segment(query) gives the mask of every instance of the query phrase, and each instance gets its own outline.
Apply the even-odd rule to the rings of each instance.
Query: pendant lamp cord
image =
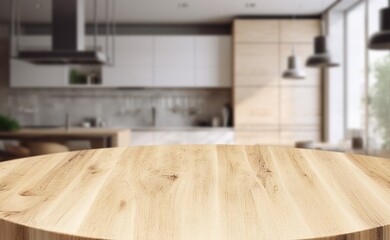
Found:
[[[301,1],[296,9],[295,13],[293,14],[292,23],[292,29],[295,29],[296,23],[296,18],[297,14],[300,9],[302,5]],[[293,42],[292,47],[292,56],[295,56],[295,45]]]

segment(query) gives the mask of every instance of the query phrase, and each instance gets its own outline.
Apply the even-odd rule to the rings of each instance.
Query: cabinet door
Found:
[[[154,145],[154,132],[152,131],[132,131],[131,134],[131,145],[134,146],[153,145]]]
[[[280,143],[284,145],[295,146],[296,142],[309,141],[318,142],[321,140],[320,137],[320,133],[319,129],[296,129],[292,130],[282,130],[281,133],[281,138]]]
[[[244,144],[253,145],[257,144],[268,145],[278,145],[279,143],[279,131],[275,130],[236,130],[235,133],[235,144]]]
[[[321,116],[321,95],[319,87],[282,87],[281,90],[281,124],[285,126],[320,126]]]
[[[102,67],[102,72],[103,86],[118,87],[153,87],[153,72],[152,68],[130,67],[125,67],[115,66],[113,67],[107,66]]]
[[[237,86],[254,86],[275,85],[279,84],[280,75],[279,66],[280,62],[279,57],[279,44],[236,44],[235,51],[235,80],[234,84]]]
[[[19,40],[20,40],[20,50],[52,50],[52,37],[48,35],[39,36],[35,36],[31,35],[33,36],[21,36]],[[13,40],[16,41],[16,39]]]
[[[271,126],[279,126],[279,87],[263,87],[251,88],[243,87],[239,87],[235,89],[235,109],[234,113],[235,117],[235,123],[236,127],[248,127]]]
[[[153,87],[153,37],[133,36],[118,36],[115,40],[114,66],[103,66],[102,68],[103,86],[118,87]],[[104,41],[99,39],[99,44]],[[89,41],[93,41],[90,38]]]
[[[186,144],[187,142],[187,132],[181,131],[156,131],[154,136],[155,142],[155,144],[159,145],[164,144]]]
[[[193,132],[188,132],[188,144],[234,144],[234,132],[232,131],[191,131]]]
[[[300,43],[298,44],[281,44],[280,59],[280,65],[282,71],[286,70],[288,66],[288,58],[292,53],[292,47],[294,47],[296,55],[300,58],[301,61],[300,66],[305,70],[306,74],[306,78],[299,80],[283,79],[282,77],[281,84],[283,86],[320,86],[321,82],[320,81],[320,69],[316,68],[310,68],[306,67],[305,63],[307,58],[313,54],[313,45],[305,43]]]
[[[227,87],[231,86],[231,73],[232,75],[231,66],[232,57],[231,50],[232,47],[231,42],[231,38],[228,36],[201,36],[195,38],[195,81],[197,87]]]
[[[11,68],[10,75],[11,79],[10,83],[11,87],[63,87],[67,85],[68,67],[60,65],[56,66],[50,65],[36,65],[26,62],[18,60],[11,60]]]
[[[233,40],[237,43],[272,43],[279,42],[279,20],[234,20],[234,33],[235,39]]]
[[[314,38],[320,34],[320,20],[315,20],[299,19],[297,20],[281,20],[280,24],[281,34],[281,42],[307,43],[313,43]]]
[[[195,62],[195,37],[188,37],[166,36],[164,37],[155,37],[155,61],[154,59],[155,67],[155,87],[178,87],[195,86],[195,74],[194,70]]]

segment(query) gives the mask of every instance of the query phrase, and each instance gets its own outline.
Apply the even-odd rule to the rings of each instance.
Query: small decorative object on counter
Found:
[[[221,118],[218,116],[214,116],[212,119],[212,127],[220,127],[221,125]]]
[[[21,128],[20,125],[17,120],[16,120],[11,117],[3,115],[0,114],[0,131],[16,131],[20,129]]]

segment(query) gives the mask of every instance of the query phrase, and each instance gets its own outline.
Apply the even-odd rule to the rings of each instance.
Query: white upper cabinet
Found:
[[[11,66],[10,76],[11,80],[10,83],[11,87],[24,87],[28,88],[41,87],[65,87],[67,84],[66,80],[67,80],[68,69],[66,66],[56,65],[36,65],[26,62],[18,60],[11,60],[10,66]]]
[[[195,87],[195,74],[194,70],[195,62],[195,37],[191,36],[162,36],[160,37],[155,37],[155,57],[154,62],[155,72],[154,87]]]
[[[103,66],[102,70],[103,86],[120,87],[153,87],[153,75],[154,56],[153,37],[135,36],[118,36],[115,40],[114,66]]]
[[[231,41],[231,37],[227,36],[199,36],[195,38],[195,82],[197,87],[227,87],[231,86],[232,76],[231,64],[232,58]]]
[[[183,87],[187,88],[204,87],[230,87],[232,82],[231,71],[232,62],[231,36],[115,36],[115,45],[113,49],[114,65],[101,65],[102,87],[147,87],[168,88]],[[62,65],[36,65],[14,60],[11,64],[11,87],[64,87],[68,86],[69,67]],[[25,36],[20,39],[20,49],[25,50],[51,50],[51,36]],[[99,50],[111,57],[111,52],[105,52],[106,46],[105,37],[99,36],[96,41]],[[86,39],[86,49],[91,50],[94,46],[94,38],[89,35]],[[111,41],[108,47],[112,51]]]
[[[10,87],[26,87],[30,88],[37,87],[64,87],[68,84],[66,83],[68,71],[68,67],[63,65],[37,65],[16,59],[12,59],[10,63]],[[20,50],[51,50],[51,36],[24,36],[20,38]]]

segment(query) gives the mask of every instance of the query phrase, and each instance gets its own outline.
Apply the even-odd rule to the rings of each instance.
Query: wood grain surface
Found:
[[[386,240],[390,238],[390,160],[349,154],[278,147],[219,145],[169,145],[159,146],[102,149],[40,156],[0,163],[0,240],[23,240],[132,239],[319,239],[345,239]]]

